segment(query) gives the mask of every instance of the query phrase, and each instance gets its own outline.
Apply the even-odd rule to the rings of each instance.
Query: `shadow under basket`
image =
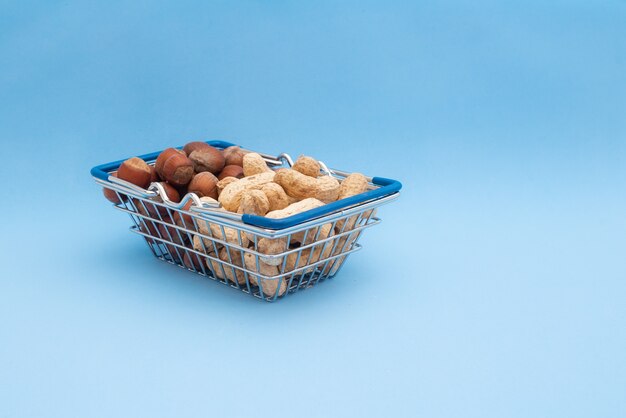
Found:
[[[398,198],[401,185],[398,181],[379,177],[368,177],[368,188],[366,192],[282,219],[271,219],[254,215],[242,215],[224,211],[202,201],[193,193],[186,194],[179,203],[169,201],[161,185],[153,182],[146,190],[112,176],[124,160],[95,166],[91,172],[97,183],[117,196],[115,208],[128,214],[132,221],[131,231],[142,237],[156,258],[206,277],[263,300],[274,301],[302,289],[312,287],[338,273],[350,254],[362,249],[358,242],[364,230],[379,223],[380,219],[376,216],[378,207]],[[276,157],[259,152],[271,169],[291,166],[294,161],[285,153]],[[350,173],[328,168],[322,163],[322,170],[340,180]],[[160,152],[139,156],[152,166]],[[222,149],[234,144],[222,141],[206,141],[210,145]]]

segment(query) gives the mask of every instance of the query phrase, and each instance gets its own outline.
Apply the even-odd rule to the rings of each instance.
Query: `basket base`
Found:
[[[286,291],[282,294],[277,296],[273,295],[269,296],[264,294],[259,286],[252,284],[247,278],[245,283],[241,284],[229,280],[225,278],[216,277],[209,269],[199,268],[195,268],[195,266],[189,266],[182,262],[177,254],[173,255],[167,251],[165,245],[154,242],[150,242],[146,239],[147,244],[151,249],[154,256],[159,260],[186,270],[245,293],[259,299],[271,302],[280,299],[286,295],[290,294],[306,289],[311,288],[328,279],[332,279],[338,272],[345,262],[351,252],[340,257],[321,264],[315,268],[312,272],[288,275],[283,279],[287,282]]]

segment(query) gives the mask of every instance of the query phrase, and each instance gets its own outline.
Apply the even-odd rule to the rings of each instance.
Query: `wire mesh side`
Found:
[[[373,216],[374,210],[362,211],[355,215],[342,217],[329,222],[314,225],[279,238],[270,238],[204,218],[198,214],[183,210],[176,210],[162,205],[157,201],[136,197],[128,198],[117,192],[120,199],[115,207],[129,215],[133,224],[132,231],[142,236],[155,257],[262,299],[270,301],[276,300],[287,294],[311,287],[337,274],[349,254],[359,250],[358,239],[364,229],[381,221]]]

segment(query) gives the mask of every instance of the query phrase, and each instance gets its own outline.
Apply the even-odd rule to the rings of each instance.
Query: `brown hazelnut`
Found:
[[[217,199],[217,184],[218,180],[212,173],[208,172],[202,172],[195,175],[189,184],[188,189],[188,193],[196,193],[200,197],[205,197],[205,196]]]
[[[135,198],[131,198],[131,202],[136,209],[136,212],[146,217],[156,217],[156,209],[154,209],[154,205]]]
[[[243,166],[243,156],[248,152],[243,150],[238,146],[231,146],[224,149],[223,153],[225,160],[225,165],[234,165]]]
[[[183,264],[189,269],[198,271],[202,271],[202,264],[200,256],[198,254],[190,252],[185,252],[185,254],[183,258]]]
[[[179,230],[171,226],[167,226],[163,224],[159,223],[158,228],[162,239],[171,242],[181,245],[183,245],[186,237],[186,234],[181,230],[179,236]],[[182,248],[180,251],[183,252]]]
[[[158,224],[158,228],[161,238],[166,242],[162,242],[166,247],[172,258],[174,262],[178,263],[182,263],[182,257],[185,251],[181,248],[171,244],[171,242],[181,245],[184,245],[186,234],[183,232],[178,233],[176,228],[166,226],[162,224]]]
[[[143,200],[132,198],[131,200],[137,210],[137,212],[145,217],[161,220],[168,223],[172,223],[172,220],[166,208],[162,207],[150,200]],[[161,202],[160,198],[155,201]]]
[[[156,168],[152,165],[150,165],[151,173],[151,183],[160,181],[160,179],[157,172],[156,173]]]
[[[106,199],[115,204],[119,204],[123,201],[118,197],[118,195],[116,192],[111,189],[107,188],[103,188],[103,193]],[[127,200],[127,196],[122,194],[119,195],[121,195],[123,200],[125,201]],[[112,175],[113,177],[117,177],[117,173],[113,173]]]
[[[162,171],[162,177],[168,182],[175,186],[184,186],[190,182],[194,174],[193,163],[184,154],[177,153],[170,156],[164,163]]]
[[[181,201],[183,196],[184,197],[188,192],[187,187],[188,187],[188,183],[187,185],[179,186],[175,186],[176,189],[181,197]]]
[[[137,157],[132,157],[121,164],[117,173],[117,177],[145,189],[150,185],[152,175],[150,166],[143,160]]]
[[[166,247],[171,257],[173,262],[177,264],[181,264],[181,259],[179,254],[183,254],[183,251],[177,247],[171,244],[165,244]]]
[[[243,177],[245,175],[244,174],[242,166],[236,165],[226,165],[220,173],[218,177],[219,181],[226,177],[234,177],[239,179]]]
[[[175,154],[184,154],[184,151],[173,148],[168,148],[161,152],[157,158],[154,165],[156,171],[159,176],[164,179],[162,174],[163,166],[169,157]]]
[[[165,182],[160,182],[160,183],[163,187],[168,198],[170,200],[177,203],[180,202],[181,198],[179,193],[177,189],[171,185]]]
[[[150,235],[154,237],[158,237],[157,229],[156,225],[152,222],[143,220],[145,221],[141,221],[139,229],[140,229],[140,231],[146,234]],[[147,242],[151,244],[156,243],[156,241],[144,236],[144,237],[147,241]]]
[[[104,197],[112,203],[117,205],[121,203],[121,201],[118,197],[116,193],[116,192],[111,189],[106,188],[102,188]]]
[[[178,226],[186,228],[186,229],[195,230],[194,222],[191,216],[177,211],[173,216],[174,221]],[[181,210],[185,211],[189,211],[194,202],[190,199],[182,208]]]
[[[208,148],[195,150],[190,154],[189,159],[193,162],[194,170],[198,173],[207,171],[215,174],[219,173],[224,167],[225,161],[224,157],[220,151],[215,148],[208,146]]]
[[[163,187],[168,198],[170,200],[177,203],[180,202],[180,195],[177,189],[171,185],[165,182],[159,182]],[[153,217],[159,218],[156,215],[155,208],[160,213],[162,217],[169,217],[169,212],[167,208],[158,204],[154,204],[147,208],[149,212]],[[163,199],[159,196],[154,199],[156,202],[163,203]]]
[[[204,142],[198,141],[194,141],[187,143],[183,148],[183,150],[186,154],[188,156],[194,151],[203,149],[212,148],[211,146]]]

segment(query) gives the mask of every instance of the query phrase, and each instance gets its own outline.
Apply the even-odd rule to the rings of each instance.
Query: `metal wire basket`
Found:
[[[226,212],[188,192],[178,204],[169,200],[161,184],[152,183],[148,189],[143,189],[112,175],[124,160],[95,166],[90,172],[97,183],[115,193],[119,201],[114,207],[128,214],[132,220],[131,231],[142,236],[155,257],[267,301],[274,301],[290,293],[313,286],[336,275],[349,255],[361,249],[359,238],[364,230],[381,222],[376,213],[377,207],[397,199],[401,185],[398,181],[378,177],[368,178],[369,190],[358,195],[343,199],[283,219],[271,219],[260,216]],[[287,153],[276,156],[259,153],[271,168],[290,167],[294,162]],[[341,180],[350,174],[339,170],[330,169],[320,162],[323,171]],[[234,145],[224,141],[206,141],[210,145],[221,149]],[[275,247],[280,249],[269,253],[260,251],[260,246],[279,242]],[[153,164],[160,152],[139,156],[149,164]]]

